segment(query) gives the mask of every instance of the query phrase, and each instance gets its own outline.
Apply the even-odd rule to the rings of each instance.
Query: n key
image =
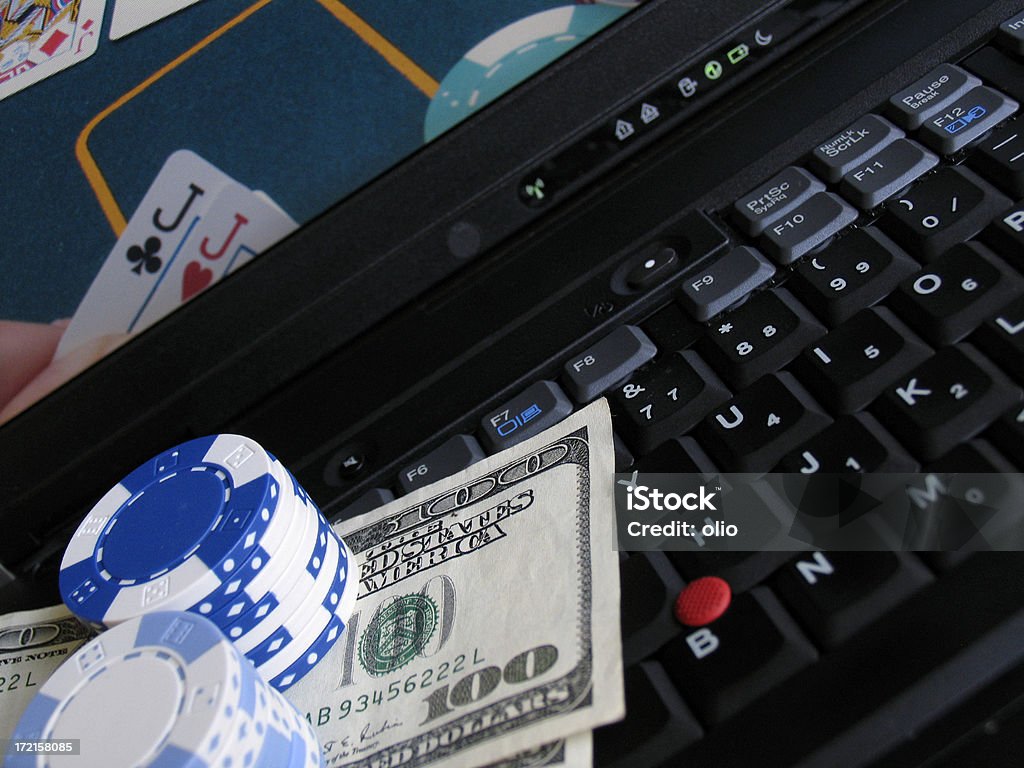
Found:
[[[879,420],[888,427],[901,442],[925,460],[937,459],[958,444],[973,437],[984,429],[1002,413],[1020,399],[1022,391],[969,344],[947,347],[900,379],[883,393],[872,407]]]

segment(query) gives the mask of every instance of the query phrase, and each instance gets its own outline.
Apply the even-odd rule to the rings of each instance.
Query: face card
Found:
[[[224,186],[234,182],[227,175],[191,151],[179,150],[169,157],[98,273],[78,308],[57,349],[55,357],[59,357],[87,340],[105,335],[133,333],[140,329],[139,320],[194,233],[203,213]]]
[[[110,40],[119,39],[198,2],[200,0],[116,0],[110,31]]]
[[[36,0],[0,0],[0,101],[5,98],[90,56],[97,48],[106,0],[51,0],[42,4]]]
[[[204,212],[193,233],[184,244],[174,264],[170,266],[152,300],[148,303],[135,326],[136,331],[148,327],[264,251],[296,229],[297,223],[267,197],[254,193],[242,185],[232,182],[223,187]]]

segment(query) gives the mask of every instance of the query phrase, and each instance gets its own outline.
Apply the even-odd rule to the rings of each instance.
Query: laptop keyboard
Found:
[[[681,229],[707,258],[681,276],[683,249],[663,242],[639,254],[622,278],[636,291],[676,280],[674,299],[638,322],[621,326],[562,363],[559,377],[537,381],[480,418],[477,433],[457,435],[400,471],[396,483],[403,493],[464,468],[481,457],[529,438],[600,395],[611,400],[619,472],[799,472],[1023,471],[1024,463],[1024,117],[1020,111],[1024,74],[1019,38],[1004,34],[963,61],[941,65],[808,151],[802,162],[782,169],[723,211],[688,214]],[[622,553],[620,562],[627,718],[595,733],[597,765],[862,765],[880,758],[1002,673],[1024,662],[1024,582],[1019,555],[1005,554],[870,552],[848,553],[702,552],[698,544],[682,552]],[[727,582],[731,598],[722,616],[705,627],[685,627],[674,613],[686,585],[709,575]],[[390,490],[376,488],[340,516],[391,498]],[[748,503],[771,509],[776,500],[744,488]],[[977,599],[998,588],[999,600]]]

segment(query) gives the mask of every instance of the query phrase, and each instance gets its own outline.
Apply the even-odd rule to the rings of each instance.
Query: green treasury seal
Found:
[[[360,664],[371,676],[383,676],[404,666],[417,656],[430,640],[437,627],[437,607],[433,600],[425,595],[413,593],[398,598],[388,605],[381,606],[361,636],[359,647]]]

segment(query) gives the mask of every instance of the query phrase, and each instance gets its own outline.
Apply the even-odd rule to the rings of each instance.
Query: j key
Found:
[[[571,402],[558,385],[550,381],[541,381],[532,385],[515,397],[481,419],[481,436],[487,448],[493,453],[517,444],[543,431],[572,413],[573,407]]]
[[[1019,383],[1024,383],[1024,295],[1018,297],[988,319],[977,330],[972,340],[987,356],[1001,366],[1003,370],[1015,377]]]
[[[594,730],[595,765],[599,768],[631,768],[635,766],[655,765],[678,750],[698,740],[704,732],[682,700],[660,664],[650,661],[628,668],[624,674],[624,692],[628,715],[624,720]]]
[[[1019,107],[1017,102],[988,87],[981,86],[972,90],[945,109],[927,119],[919,132],[922,142],[942,155],[952,155],[1015,113]]]
[[[996,88],[1019,101],[1024,100],[1024,64],[991,46],[986,46],[964,61],[965,66],[973,71]]]
[[[983,234],[982,238],[993,248],[998,255],[1004,258],[1020,272],[1024,272],[1024,199],[1000,214]]]
[[[683,278],[680,302],[695,320],[704,321],[716,315],[743,298],[751,291],[767,282],[775,273],[775,269],[756,249],[741,245],[707,265]]]
[[[1024,56],[1024,9],[1000,24],[997,34],[997,42],[1006,50],[1019,56]]]
[[[958,167],[941,169],[886,205],[890,214],[887,228],[898,241],[914,254],[929,259],[936,257],[954,245],[966,241],[982,230],[1001,211],[1010,204],[1010,200],[970,170]]]
[[[920,127],[926,118],[943,108],[973,88],[981,84],[977,78],[960,68],[949,64],[941,64],[937,68],[891,97],[887,106],[888,113],[896,122],[908,130],[914,130]]]
[[[784,288],[758,293],[738,309],[719,318],[717,327],[712,327],[700,346],[705,358],[736,389],[745,387],[763,375],[776,371],[791,360],[808,344],[825,334],[825,330]]]
[[[694,436],[725,471],[766,472],[778,462],[782,456],[829,424],[830,420],[790,374],[784,372],[765,377],[714,411],[702,421]]]
[[[937,354],[902,377],[882,394],[872,407],[873,412],[890,431],[918,457],[929,460],[942,456],[958,443],[973,437],[983,430],[1003,412],[1020,400],[1021,392],[1004,375],[968,344],[943,348]]]
[[[468,435],[456,435],[451,438],[419,460],[401,470],[398,479],[401,486],[405,493],[409,493],[418,488],[449,476],[485,458],[485,453],[475,438]]]
[[[661,443],[691,429],[706,412],[728,398],[729,392],[717,376],[695,352],[687,351],[672,355],[638,372],[624,385],[617,388],[613,395],[615,427],[627,443],[642,454],[650,451]]]
[[[843,414],[859,411],[876,398],[888,384],[928,358],[932,351],[889,311],[883,308],[872,308],[861,311],[800,355],[793,367],[795,374],[831,412]]]
[[[791,610],[821,647],[833,649],[931,582],[932,578],[927,570],[914,556],[904,552],[873,551],[857,552],[818,552],[801,555],[780,571],[773,584],[782,602]]]
[[[818,434],[785,456],[776,468],[776,472],[805,474],[826,473],[916,472],[919,467],[918,463],[909,456],[870,414],[862,413],[854,416],[844,416]]]
[[[624,663],[629,665],[648,656],[681,631],[681,626],[674,616],[673,603],[683,585],[682,580],[662,552],[635,552],[620,564],[620,580],[622,593],[629,598],[621,603],[621,621]]]
[[[844,175],[895,140],[905,136],[904,132],[882,117],[871,113],[863,116],[844,130],[817,147],[812,153],[810,159],[812,170],[818,175],[831,183],[838,183]]]
[[[712,724],[720,723],[816,660],[817,653],[772,593],[762,586],[748,593],[735,596],[725,614],[710,625],[680,635],[663,648],[658,657],[670,677],[704,722]]]
[[[986,248],[976,243],[960,244],[935,260],[917,275],[906,279],[890,297],[889,305],[929,343],[937,346],[951,344],[964,338],[987,318],[993,307],[1002,306],[1022,290],[1022,280]]]
[[[682,437],[668,440],[638,462],[637,468],[640,473],[668,473],[691,474],[713,473],[716,471],[710,459],[692,437]]]
[[[657,349],[643,331],[634,326],[626,325],[618,328],[595,344],[572,358],[565,364],[563,377],[566,387],[579,403],[588,403],[626,377],[655,356]]]
[[[855,221],[858,215],[856,211],[837,196],[825,191],[813,196],[786,215],[770,224],[765,231],[762,238],[766,251],[780,264],[785,265],[791,263],[832,237],[839,231]]]
[[[1001,415],[987,434],[993,444],[1017,466],[1019,471],[1024,471],[1024,406],[1018,403]]]
[[[899,282],[919,269],[918,264],[882,232],[872,226],[858,229],[838,239],[813,258],[800,264],[795,271],[791,284],[793,292],[820,318],[834,326],[848,319],[861,309],[873,305],[888,295]]]
[[[676,304],[668,304],[647,320],[641,324],[641,328],[658,349],[665,353],[681,351],[693,345],[703,334],[705,328],[686,316]]]
[[[825,190],[824,184],[802,168],[792,166],[785,169],[774,177],[742,197],[734,205],[733,218],[741,230],[751,237],[761,234],[770,223],[785,215],[814,195]]]
[[[980,144],[978,150],[968,158],[968,163],[1006,192],[1016,197],[1024,196],[1024,118],[1015,118],[996,130]]]
[[[905,139],[895,141],[869,160],[858,165],[843,178],[840,190],[845,197],[863,210],[871,210],[924,174],[938,163],[938,157],[915,142]]]

